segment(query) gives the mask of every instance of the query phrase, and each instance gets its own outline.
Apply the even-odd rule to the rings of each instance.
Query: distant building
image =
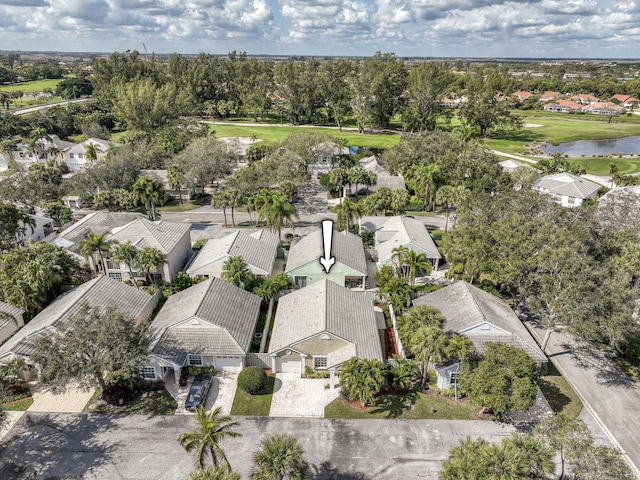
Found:
[[[532,187],[533,190],[549,195],[555,202],[565,207],[575,207],[581,205],[584,200],[589,199],[595,199],[600,186],[597,184],[567,172],[563,172],[542,177],[535,181]]]

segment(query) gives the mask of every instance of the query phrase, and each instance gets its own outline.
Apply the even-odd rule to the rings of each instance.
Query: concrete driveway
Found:
[[[94,393],[95,389],[87,391],[82,390],[74,383],[70,384],[66,391],[60,394],[54,394],[47,388],[35,383],[30,383],[29,386],[34,401],[27,411],[34,412],[74,413],[81,412],[87,404]]]
[[[260,442],[270,434],[285,433],[296,437],[304,450],[304,457],[311,464],[312,480],[385,480],[410,479],[437,480],[441,461],[447,457],[449,448],[468,435],[474,437],[481,436],[490,441],[499,441],[512,433],[513,427],[488,421],[391,420],[387,419],[357,420],[302,418],[236,417],[238,425],[235,429],[242,437],[223,440],[221,445],[233,469],[244,479],[249,478],[253,464],[252,454],[260,448]],[[55,478],[75,479],[182,480],[193,470],[193,459],[176,441],[179,434],[196,428],[194,419],[185,416],[99,415],[64,414],[48,415],[27,413],[11,431],[0,448],[0,479],[17,480]]]
[[[339,395],[339,388],[331,390],[324,388],[329,383],[329,379],[313,379],[301,378],[299,374],[281,373],[277,373],[275,385],[270,412],[270,416],[283,417],[324,417],[324,407]]]
[[[212,384],[208,393],[205,405],[205,411],[208,412],[219,406],[224,414],[230,414],[237,385],[237,381],[238,373],[233,372],[219,371],[212,379]],[[164,386],[178,403],[178,407],[175,413],[177,415],[193,415],[193,413],[186,410],[184,406],[193,379],[191,378],[185,387],[176,386],[172,376],[169,376]]]

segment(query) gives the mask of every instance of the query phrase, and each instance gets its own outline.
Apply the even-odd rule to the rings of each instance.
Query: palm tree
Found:
[[[28,140],[28,145],[29,149],[36,157],[37,162],[44,155],[46,160],[47,143],[51,143],[52,140],[45,129],[38,127],[33,130]],[[46,165],[48,168],[48,161],[46,161]]]
[[[341,392],[344,397],[350,401],[358,399],[363,407],[368,402],[372,402],[374,398],[374,394],[379,391],[384,382],[386,373],[386,368],[385,364],[378,360],[372,359],[360,359],[355,357],[342,364],[340,376]]]
[[[138,251],[130,242],[126,242],[121,244],[117,244],[113,250],[111,251],[110,258],[115,261],[121,263],[125,263],[129,271],[129,276],[131,281],[133,285],[137,286],[134,276],[133,271],[133,266],[136,265],[138,255]]]
[[[258,287],[254,289],[253,293],[257,295],[266,303],[270,302],[272,298],[280,292],[288,287],[288,278],[286,273],[282,272],[274,277],[270,277],[264,280]]]
[[[402,271],[405,277],[410,284],[415,285],[415,279],[418,273],[423,272],[427,274],[431,273],[431,263],[424,253],[417,253],[414,251],[403,246],[393,248],[392,255],[398,264],[399,271]]]
[[[358,184],[366,185],[368,178],[367,172],[362,166],[356,166],[351,168],[347,171],[350,184],[355,184],[356,200],[358,197]]]
[[[456,378],[454,382],[454,390],[455,400],[458,401],[457,392],[457,388],[458,384],[457,379],[457,375],[461,367],[462,362],[464,361],[468,353],[475,350],[473,343],[468,338],[454,333],[450,338],[445,352],[448,357],[457,359],[458,361],[456,369]]]
[[[262,449],[254,453],[254,457],[255,467],[250,479],[254,480],[303,480],[309,478],[309,465],[303,458],[303,450],[296,439],[292,436],[276,434],[265,438],[262,442]]]
[[[351,228],[355,223],[356,219],[361,216],[361,209],[359,204],[352,202],[349,198],[345,198],[342,203],[336,206],[337,215],[337,224],[340,225],[340,229],[344,224],[344,231],[350,231],[353,229]]]
[[[145,247],[138,252],[134,263],[146,272],[147,283],[149,283],[151,272],[166,263],[166,259],[160,250],[152,247]],[[155,276],[153,282],[155,284]]]
[[[484,447],[480,455],[479,461],[482,466],[485,480],[520,480],[528,477],[529,474],[527,461],[514,445],[505,443],[497,444],[490,443]]]
[[[247,289],[250,285],[253,279],[253,275],[242,256],[231,256],[224,262],[221,277],[222,279],[231,284],[243,289]]]
[[[295,227],[294,218],[299,219],[299,215],[296,208],[292,204],[288,202],[286,197],[280,195],[276,192],[262,189],[257,200],[259,206],[258,211],[259,218],[264,219],[267,225],[273,233],[277,231],[280,243],[282,240],[281,232],[282,228],[288,225]]]
[[[164,188],[161,180],[157,179],[143,178],[139,178],[133,186],[133,197],[136,204],[142,203],[148,210],[149,217],[152,221],[156,221],[156,215],[155,206],[163,200],[164,196]]]
[[[239,474],[229,471],[228,468],[220,466],[216,467],[210,465],[204,468],[195,470],[188,476],[186,480],[240,480],[241,478]]]
[[[203,407],[196,408],[196,419],[198,426],[197,430],[181,434],[178,438],[179,443],[190,453],[194,453],[196,466],[200,469],[204,468],[207,462],[207,456],[214,467],[222,467],[231,470],[229,463],[222,449],[219,444],[223,439],[238,437],[242,435],[231,429],[239,424],[232,421],[230,416],[221,415],[221,407],[218,407],[208,414],[205,413]]]
[[[449,452],[451,456],[443,462],[441,474],[444,480],[481,480],[485,479],[483,470],[479,461],[480,455],[486,447],[488,442],[481,438],[473,440],[468,436],[460,441],[459,445],[452,447]]]
[[[90,142],[85,147],[85,155],[86,159],[92,162],[96,161],[98,157],[98,152],[95,144]]]
[[[244,197],[243,196],[240,191],[234,188],[228,188],[224,193],[226,197],[227,202],[231,210],[232,226],[236,227],[234,215],[235,208],[241,204]]]
[[[223,227],[227,225],[227,221],[226,210],[229,206],[229,198],[223,190],[212,195],[211,204],[213,208],[218,208],[222,209],[224,217],[224,223]]]
[[[185,182],[185,178],[184,173],[182,169],[179,164],[174,163],[168,166],[167,176],[168,184],[172,190],[178,190],[179,194],[180,203],[184,202],[183,201],[182,196],[182,186]]]
[[[90,256],[93,260],[93,254],[97,252],[100,264],[103,272],[106,272],[106,265],[104,259],[104,255],[109,253],[110,247],[110,243],[106,239],[109,234],[109,230],[100,234],[92,232],[88,233],[86,238],[78,243],[81,255],[83,255],[88,260]],[[94,274],[97,275],[98,271],[92,260],[90,265]]]
[[[423,184],[425,188],[424,199],[424,208],[427,209],[430,205],[435,204],[435,199],[437,187],[437,178],[440,173],[440,168],[438,164],[432,163],[428,164],[423,164],[412,167],[409,174],[420,188]]]
[[[445,232],[447,232],[450,213],[450,207],[454,205],[458,205],[460,201],[462,201],[468,191],[464,186],[460,185],[455,187],[446,185],[438,189],[436,195],[436,203],[440,204],[445,206],[445,215],[446,219],[445,228]]]
[[[394,363],[390,363],[389,369],[389,373],[391,377],[391,384],[396,391],[405,392],[411,390],[418,375],[418,370],[415,361],[404,358],[398,355],[393,356]]]
[[[519,432],[514,432],[511,437],[503,440],[504,443],[510,444],[518,450],[527,461],[529,465],[529,474],[531,478],[549,478],[546,476],[555,470],[555,464],[553,460],[555,453],[552,449],[546,446],[543,439],[534,437],[533,435],[524,435]]]
[[[46,152],[47,157],[53,157],[53,162],[54,166],[58,166],[58,164],[57,160],[62,153],[62,149],[61,149],[54,144],[50,146],[49,146]]]

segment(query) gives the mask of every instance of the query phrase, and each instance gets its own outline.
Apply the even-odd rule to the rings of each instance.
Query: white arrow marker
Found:
[[[329,273],[331,268],[335,262],[335,257],[331,256],[332,245],[333,227],[333,220],[323,220],[322,223],[323,245],[324,251],[324,256],[320,257],[319,261],[327,274]]]

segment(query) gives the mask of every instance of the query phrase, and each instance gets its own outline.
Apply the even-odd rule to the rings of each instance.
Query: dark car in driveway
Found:
[[[185,401],[185,408],[189,411],[193,411],[200,406],[204,407],[211,384],[212,380],[211,375],[207,374],[199,374],[194,379],[193,383],[192,383]]]

